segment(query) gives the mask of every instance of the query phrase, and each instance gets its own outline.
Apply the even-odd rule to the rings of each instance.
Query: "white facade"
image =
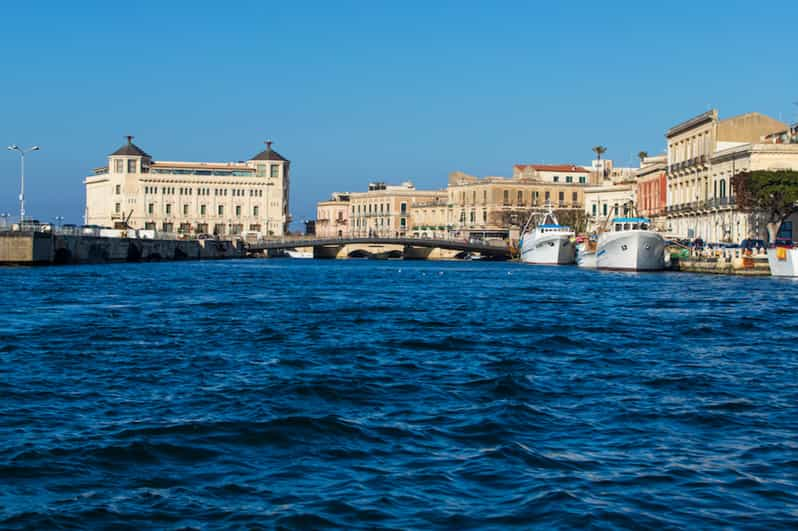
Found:
[[[132,143],[132,137],[128,137],[128,143],[108,157],[108,166],[95,169],[94,175],[85,178],[86,194],[85,223],[107,227],[152,229],[167,233],[196,234],[211,234],[233,236],[249,232],[264,235],[280,236],[285,234],[290,218],[288,207],[289,177],[289,162],[271,149],[271,142],[267,142],[267,149],[244,162],[215,163],[201,162],[153,161],[149,155]]]
[[[588,218],[588,231],[596,231],[607,226],[607,220],[617,216],[626,216],[632,214],[635,203],[635,187],[633,183],[625,183],[621,184],[608,184],[600,186],[585,187],[585,212]]]

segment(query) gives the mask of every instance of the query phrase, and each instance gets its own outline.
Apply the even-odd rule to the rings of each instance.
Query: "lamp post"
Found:
[[[3,219],[2,224],[0,224],[0,229],[7,229],[8,227],[8,219],[10,215],[11,214],[3,212],[5,213],[0,213],[0,219]]]
[[[24,180],[25,158],[25,154],[31,152],[40,150],[39,146],[35,146],[25,149],[15,145],[11,145],[6,149],[20,153],[21,159],[21,178],[20,193],[19,197],[20,201],[20,225],[23,223],[25,214],[24,203]]]

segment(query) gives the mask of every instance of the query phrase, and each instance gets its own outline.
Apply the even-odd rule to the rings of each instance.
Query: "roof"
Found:
[[[189,162],[154,161],[151,167],[155,168],[210,169],[246,171],[254,172],[255,168],[250,167],[243,163],[219,163]]]
[[[589,173],[589,171],[583,167],[572,164],[560,165],[527,164],[517,164],[513,167],[522,171],[528,169],[533,169],[537,171],[558,172],[572,172]]]
[[[133,136],[127,136],[127,144],[124,145],[111,154],[111,156],[137,156],[150,157],[150,155],[145,152],[139,147],[132,143]]]
[[[288,162],[288,160],[283,157],[277,152],[271,149],[272,141],[265,141],[267,148],[250,159],[251,160],[258,160],[279,161],[283,161]]]
[[[646,218],[638,217],[636,218],[615,218],[611,221],[614,223],[650,223],[650,219]]]

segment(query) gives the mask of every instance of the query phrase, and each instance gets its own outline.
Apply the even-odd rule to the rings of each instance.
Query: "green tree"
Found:
[[[602,173],[601,177],[602,179],[606,177],[605,172],[603,172],[603,167],[601,164],[601,158],[604,153],[606,153],[607,149],[606,147],[601,145],[594,146],[591,150],[596,154],[598,161],[598,166],[602,169]]]
[[[735,175],[732,179],[732,184],[738,208],[745,211],[764,215],[770,241],[774,240],[783,222],[798,211],[798,171],[788,170],[771,171],[760,170],[756,171],[745,172]]]

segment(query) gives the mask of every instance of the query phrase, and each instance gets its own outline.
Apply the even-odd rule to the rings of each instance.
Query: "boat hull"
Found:
[[[618,232],[607,232],[602,234],[599,239],[596,255],[596,264],[598,269],[633,271],[656,271],[663,270],[665,266],[665,240],[659,233],[645,230],[631,230]]]
[[[595,249],[589,250],[586,244],[583,243],[577,246],[576,255],[576,265],[580,267],[589,268],[597,268],[596,257],[596,253]]]
[[[287,250],[286,253],[290,258],[297,259],[313,259],[313,253],[306,251],[297,251]]]
[[[771,275],[782,277],[798,277],[798,249],[781,248],[776,248],[768,249],[767,254]]]
[[[524,235],[522,240],[521,255],[521,260],[526,263],[545,265],[562,265],[573,264],[575,261],[575,253],[576,249],[571,234],[538,234],[530,233]]]

